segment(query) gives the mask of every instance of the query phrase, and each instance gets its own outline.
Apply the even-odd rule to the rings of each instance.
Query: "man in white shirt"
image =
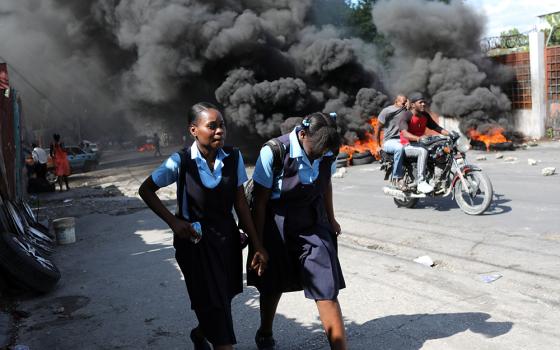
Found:
[[[34,170],[38,178],[46,179],[48,157],[46,151],[42,148],[35,144],[32,144],[32,156],[34,164]]]

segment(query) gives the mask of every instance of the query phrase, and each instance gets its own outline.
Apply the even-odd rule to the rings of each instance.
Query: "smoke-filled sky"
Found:
[[[381,110],[395,93],[421,91],[433,99],[433,110],[465,119],[485,121],[489,118],[499,119],[508,113],[511,105],[498,86],[509,78],[507,71],[493,65],[481,56],[478,44],[484,30],[485,18],[458,0],[449,5],[421,0],[409,1],[378,1],[373,10],[373,22],[396,50],[388,66],[376,61],[378,48],[348,34],[345,27],[318,24],[331,7],[344,6],[344,0],[82,0],[10,0],[0,2],[0,55],[50,98],[51,103],[41,98],[16,74],[11,71],[12,80],[22,92],[25,109],[35,124],[63,125],[72,130],[77,115],[90,126],[87,131],[94,137],[122,135],[130,126],[121,126],[125,116],[134,123],[139,116],[165,121],[176,130],[186,125],[186,111],[192,103],[202,100],[219,103],[223,108],[227,119],[240,129],[264,138],[278,134],[283,120],[319,110],[339,113],[338,122],[347,140],[356,139],[367,130],[367,119]]]

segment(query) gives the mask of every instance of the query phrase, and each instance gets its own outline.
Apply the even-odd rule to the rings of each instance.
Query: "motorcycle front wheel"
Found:
[[[454,188],[454,194],[455,200],[459,206],[466,214],[473,215],[479,215],[485,212],[490,205],[493,197],[493,188],[490,180],[487,175],[479,171],[474,171],[464,174],[465,181],[467,182],[469,188],[465,189],[462,181],[458,180]]]

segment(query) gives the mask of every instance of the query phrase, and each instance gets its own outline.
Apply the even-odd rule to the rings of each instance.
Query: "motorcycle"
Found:
[[[428,150],[428,159],[426,169],[425,180],[435,189],[427,194],[419,192],[416,187],[416,158],[405,158],[403,164],[404,176],[402,189],[391,186],[386,186],[382,189],[386,195],[391,196],[398,207],[414,208],[420,198],[433,197],[448,197],[450,193],[462,211],[470,215],[479,215],[485,212],[491,204],[493,196],[493,188],[489,177],[478,167],[467,162],[466,153],[470,147],[469,140],[453,131],[449,137],[440,135],[424,137],[417,145],[424,147]],[[385,170],[385,180],[391,179],[393,164],[393,155],[381,151],[381,170]]]

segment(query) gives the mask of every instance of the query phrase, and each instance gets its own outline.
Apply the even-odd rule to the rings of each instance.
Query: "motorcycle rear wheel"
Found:
[[[399,207],[403,207],[408,208],[410,209],[415,207],[418,201],[418,198],[409,198],[405,200],[404,201],[396,198],[393,198],[395,204]]]
[[[459,206],[466,214],[473,215],[479,215],[485,212],[491,204],[493,196],[493,188],[489,177],[485,174],[479,171],[472,171],[464,175],[465,179],[468,183],[471,191],[464,190],[462,181],[457,181],[457,182],[454,188],[454,194],[455,200]]]

